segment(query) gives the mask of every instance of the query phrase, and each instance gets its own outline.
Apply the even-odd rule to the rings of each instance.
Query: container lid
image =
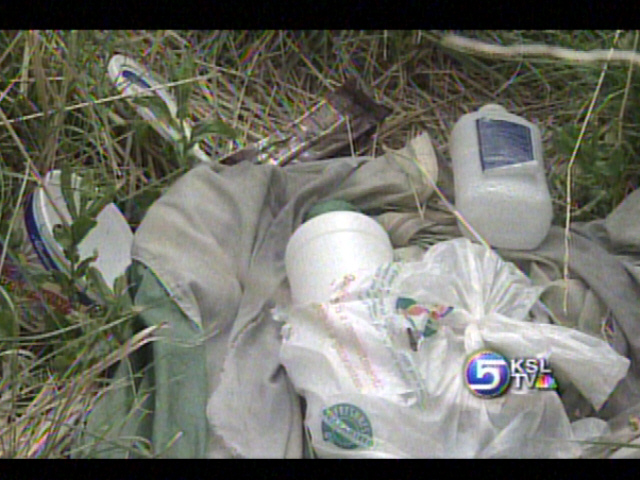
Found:
[[[489,115],[492,114],[508,114],[508,112],[503,106],[496,104],[487,104],[483,106],[478,110],[481,113]]]
[[[79,253],[81,260],[89,257],[97,251],[98,257],[93,265],[101,272],[107,285],[113,286],[116,278],[122,275],[131,262],[131,250],[133,239],[133,235],[127,221],[115,205],[112,203],[105,206],[96,219],[97,223],[78,246]],[[62,223],[59,215],[43,189],[39,188],[34,192],[33,203],[33,211],[36,227],[44,245],[59,268],[67,269],[68,263],[63,253],[63,247],[54,239],[53,230],[55,225]],[[44,180],[44,182],[53,202],[62,216],[67,222],[71,223],[71,217],[65,203],[60,186],[60,170],[49,171]],[[77,189],[80,185],[80,177],[73,175],[72,180],[72,186]]]
[[[316,204],[309,210],[305,216],[304,220],[305,222],[319,215],[326,213],[337,211],[346,211],[357,212],[359,211],[355,206],[348,202],[341,200],[328,200]]]

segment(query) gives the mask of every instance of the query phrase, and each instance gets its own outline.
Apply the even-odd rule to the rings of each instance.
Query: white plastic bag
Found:
[[[375,272],[355,272],[337,285],[331,302],[290,308],[279,312],[276,319],[284,321],[281,360],[297,390],[307,399],[306,423],[314,449],[319,457],[459,457],[570,457],[579,455],[584,432],[605,431],[605,422],[589,418],[590,425],[570,424],[557,392],[511,388],[496,398],[478,398],[465,383],[464,367],[471,354],[485,348],[509,358],[527,357],[547,359],[557,382],[572,382],[598,410],[627,370],[630,361],[614,352],[606,342],[572,329],[528,322],[526,317],[541,293],[514,265],[501,260],[494,252],[462,238],[434,245],[419,262],[385,264]]]

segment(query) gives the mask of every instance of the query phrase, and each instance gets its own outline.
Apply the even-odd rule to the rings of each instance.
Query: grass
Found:
[[[217,31],[56,31],[1,31],[0,42],[0,239],[5,241],[19,219],[21,203],[48,170],[65,166],[91,179],[91,185],[113,193],[115,201],[135,229],[150,204],[190,166],[119,97],[105,72],[110,56],[121,52],[147,65],[161,77],[191,88],[188,114],[194,122],[221,118],[239,134],[237,139],[215,134],[205,141],[205,151],[215,157],[272,134],[305,113],[327,91],[355,74],[375,99],[393,110],[364,154],[380,154],[382,147],[399,148],[418,131],[428,131],[439,154],[447,158],[450,131],[458,117],[492,101],[539,124],[543,133],[545,157],[554,204],[554,223],[565,223],[567,167],[603,68],[601,64],[579,64],[548,58],[489,58],[444,48],[439,41],[445,32],[421,31]],[[0,284],[0,369],[0,457],[65,457],[84,416],[105,386],[105,371],[123,355],[152,340],[152,335],[132,340],[126,333],[136,309],[129,303],[125,284],[105,300],[103,309],[88,309],[70,299],[70,307],[56,312],[36,295],[45,286],[69,296],[69,289],[84,274],[65,280],[22,264],[26,285],[18,289],[7,282]],[[640,151],[638,93],[633,87],[636,72],[627,64],[609,64],[580,144],[573,168],[571,219],[583,221],[606,216],[638,183],[640,168],[636,159]],[[637,49],[638,32],[588,31],[473,31],[460,34],[503,45],[541,43],[583,50],[603,48]],[[21,263],[20,239],[9,243],[2,262]]]

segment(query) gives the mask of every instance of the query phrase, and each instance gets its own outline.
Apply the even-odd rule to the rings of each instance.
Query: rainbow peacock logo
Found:
[[[549,374],[544,374],[538,376],[535,382],[534,387],[538,390],[557,390],[558,388],[557,382],[553,376]]]

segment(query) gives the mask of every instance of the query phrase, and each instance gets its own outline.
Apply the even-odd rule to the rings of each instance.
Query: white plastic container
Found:
[[[41,264],[47,269],[68,270],[68,265],[62,247],[55,239],[53,231],[55,225],[62,223],[58,214],[56,208],[67,222],[71,223],[71,217],[65,204],[60,185],[60,170],[49,171],[44,180],[50,199],[42,188],[37,188],[29,199],[24,212],[24,223],[26,232]],[[113,286],[116,278],[123,274],[131,262],[131,250],[133,235],[126,220],[113,202],[107,205],[96,218],[97,224],[87,235],[78,247],[80,258],[85,259],[97,251],[98,257],[94,265],[100,272],[108,285]],[[72,179],[72,186],[77,189],[80,185],[80,178],[74,175]]]
[[[535,125],[518,116],[508,113],[503,107],[496,105],[487,105],[475,112],[462,116],[453,129],[450,144],[454,181],[456,209],[481,237],[494,247],[527,250],[537,248],[549,232],[552,218],[552,205],[545,174],[541,138],[539,130]],[[473,235],[465,225],[459,222],[460,227],[465,236],[474,239]]]
[[[355,274],[361,270],[372,270],[383,264],[393,260],[393,249],[387,233],[376,221],[361,213],[345,211],[335,211],[322,214],[307,221],[296,230],[288,243],[285,255],[285,265],[291,288],[292,303],[297,304],[316,302],[326,302],[330,300],[334,282],[341,281],[346,275]]]

